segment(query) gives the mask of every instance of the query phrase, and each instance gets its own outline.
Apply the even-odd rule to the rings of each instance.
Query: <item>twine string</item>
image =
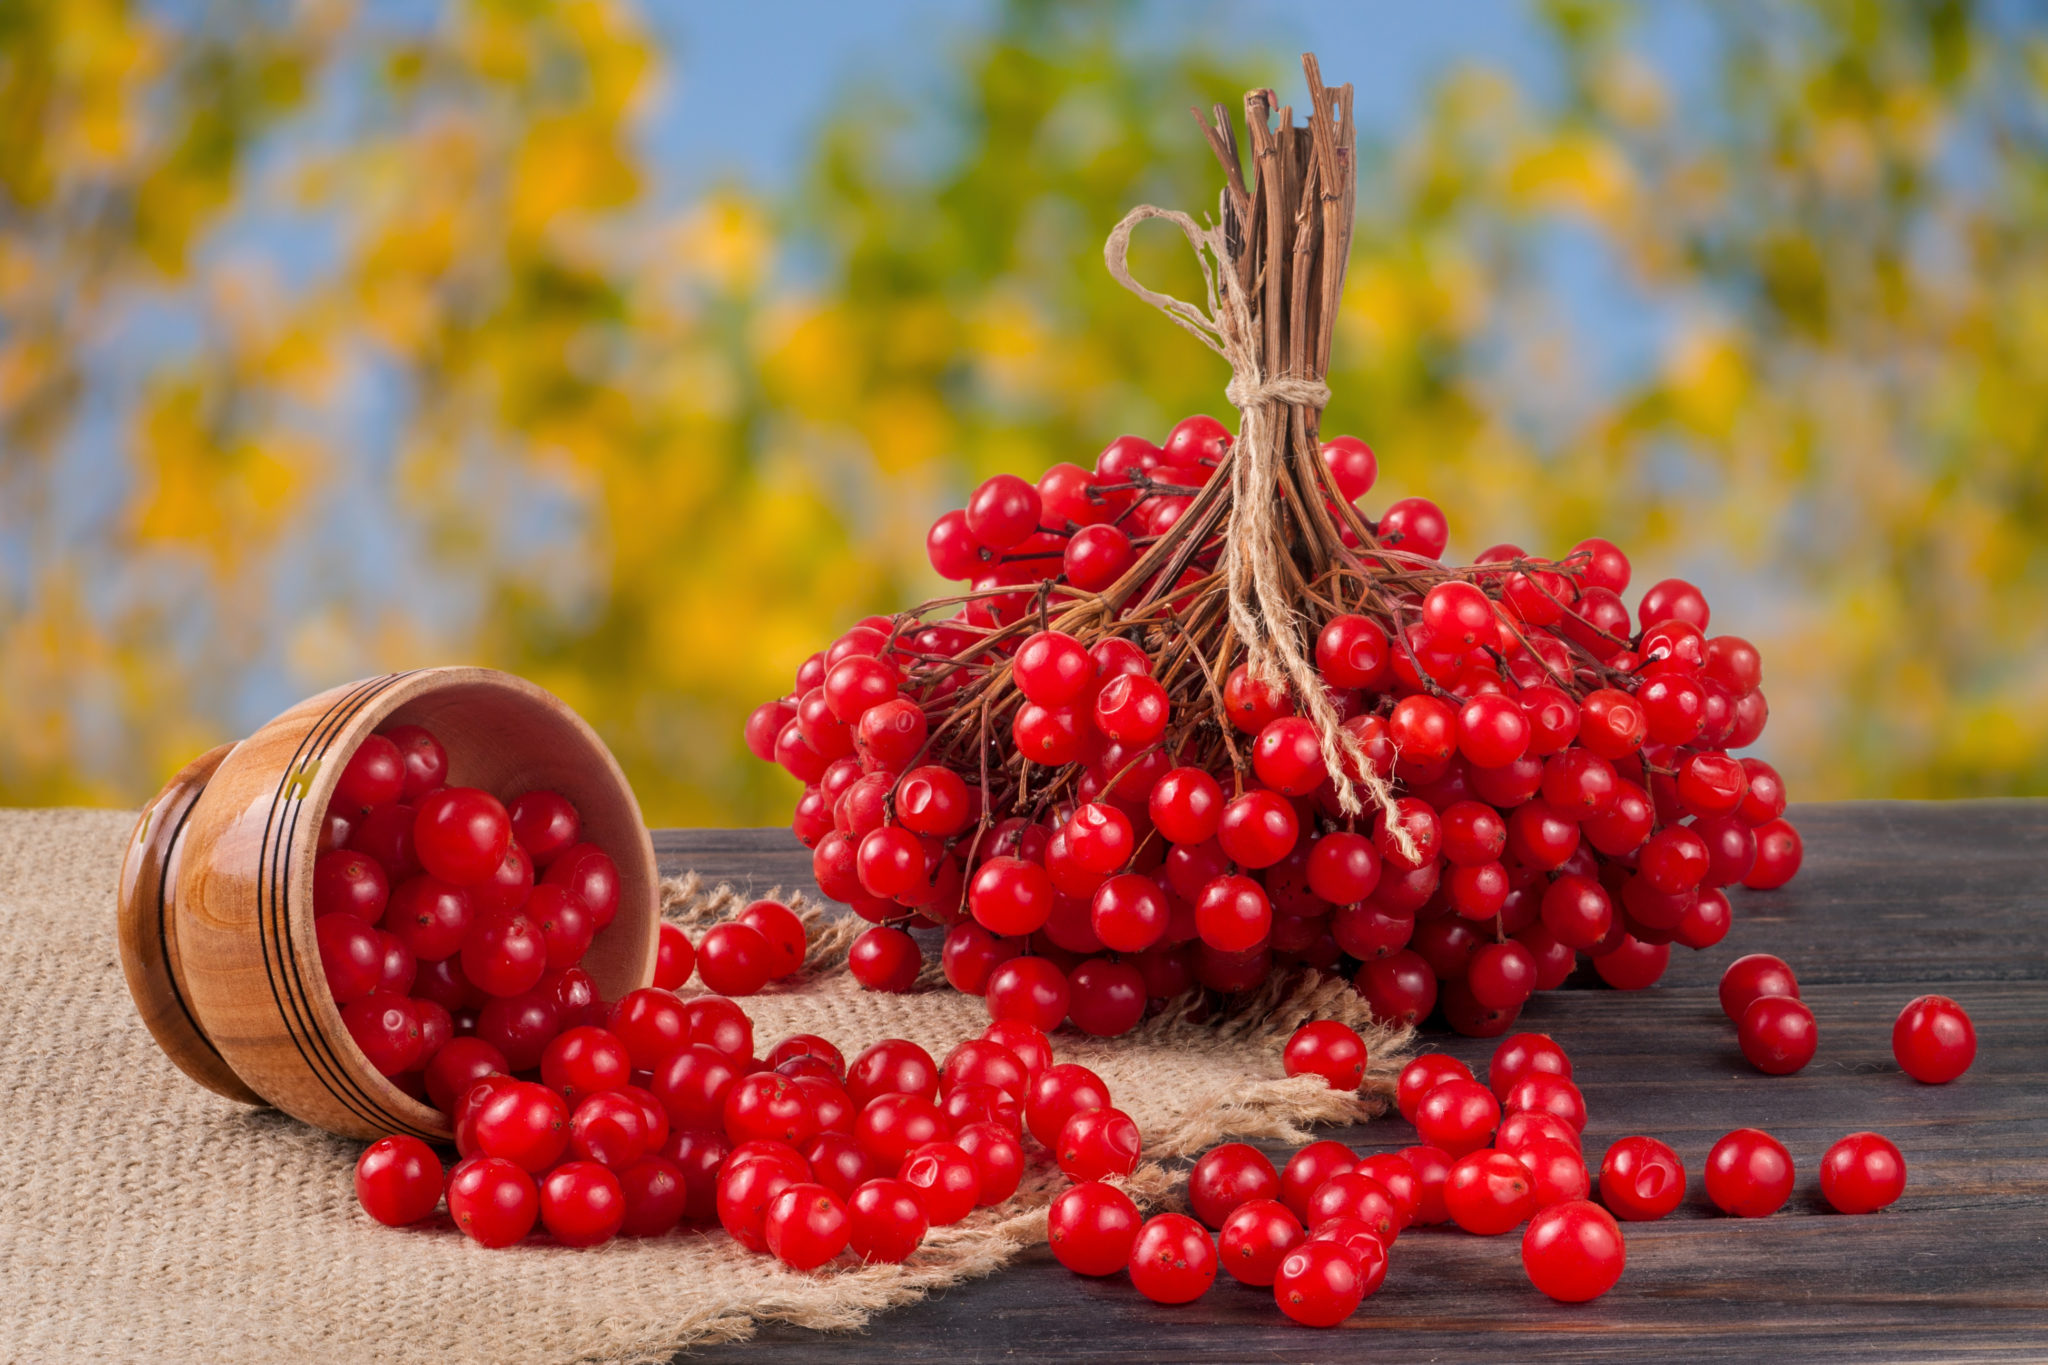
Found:
[[[1236,637],[1246,644],[1248,674],[1265,686],[1287,685],[1316,729],[1319,746],[1342,812],[1356,817],[1367,810],[1356,788],[1363,785],[1374,809],[1387,814],[1390,833],[1405,856],[1413,858],[1417,850],[1411,833],[1393,817],[1393,795],[1387,782],[1370,765],[1356,736],[1343,728],[1303,639],[1301,614],[1286,588],[1281,567],[1289,553],[1278,494],[1286,453],[1289,408],[1302,407],[1318,418],[1331,393],[1319,376],[1265,374],[1251,304],[1239,282],[1222,225],[1204,225],[1182,212],[1141,204],[1116,224],[1104,245],[1105,264],[1113,279],[1219,355],[1232,369],[1224,397],[1240,412],[1240,428],[1229,458],[1233,493],[1223,550],[1228,620]],[[1203,279],[1206,308],[1145,286],[1133,277],[1127,264],[1130,239],[1137,226],[1154,218],[1172,222],[1189,242]]]

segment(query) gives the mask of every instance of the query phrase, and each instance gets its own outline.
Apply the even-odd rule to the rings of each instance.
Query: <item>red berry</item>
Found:
[[[1330,1087],[1340,1091],[1355,1092],[1362,1083],[1368,1060],[1366,1046],[1356,1031],[1337,1021],[1320,1020],[1305,1024],[1292,1035],[1283,1051],[1283,1067],[1288,1076],[1311,1074],[1321,1076]]]
[[[1246,733],[1257,734],[1271,721],[1293,713],[1294,706],[1283,686],[1265,684],[1253,678],[1247,665],[1240,663],[1226,677],[1223,692],[1226,712],[1235,726]]]
[[[1196,930],[1204,943],[1223,952],[1240,952],[1255,947],[1267,938],[1273,919],[1270,904],[1263,888],[1248,876],[1231,875],[1217,878],[1205,886],[1195,908]]]
[[[1072,636],[1062,632],[1046,630],[1032,635],[1019,647],[1013,662],[1013,672],[1018,687],[1030,701],[1045,707],[1063,707],[1080,700],[1095,680],[1098,666],[1085,647]]]
[[[601,930],[610,924],[617,911],[620,893],[620,881],[617,867],[611,858],[595,845],[582,843],[563,851],[548,867],[542,879],[545,884],[558,886],[578,896],[590,909],[597,930]]]
[[[1005,936],[1021,936],[1042,927],[1051,912],[1055,892],[1049,876],[1040,864],[1015,857],[1002,856],[990,858],[975,875],[969,891],[969,908],[975,919],[992,933]]]
[[[1026,1101],[1026,1118],[1029,1131],[1043,1145],[1055,1151],[1069,1119],[1078,1111],[1091,1108],[1108,1109],[1111,1105],[1109,1090],[1096,1074],[1084,1066],[1069,1063],[1048,1067],[1032,1079]]]
[[[1400,1231],[1401,1219],[1395,1200],[1380,1183],[1361,1169],[1356,1168],[1331,1176],[1310,1195],[1303,1223],[1316,1228],[1335,1218],[1354,1219],[1365,1223],[1380,1240],[1391,1245]]]
[[[817,1113],[810,1099],[796,1080],[775,1072],[757,1072],[741,1078],[727,1090],[721,1116],[722,1128],[735,1144],[769,1139],[801,1147],[819,1132]]]
[[[862,933],[848,949],[848,970],[865,989],[890,993],[906,993],[914,987],[922,964],[921,953],[914,939],[901,929],[887,926],[875,926]]]
[[[1267,1197],[1245,1201],[1226,1215],[1219,1225],[1218,1256],[1222,1268],[1239,1282],[1260,1287],[1272,1284],[1284,1257],[1307,1238],[1302,1223],[1280,1203]]]
[[[1253,789],[1224,806],[1219,822],[1217,837],[1224,853],[1243,867],[1254,869],[1269,867],[1279,862],[1294,848],[1299,832],[1299,823],[1295,810],[1283,797],[1271,791]]]
[[[985,998],[991,1019],[995,1021],[1016,1021],[1044,1031],[1056,1028],[1066,1018],[1071,1000],[1067,976],[1057,964],[1043,956],[1020,956],[998,965],[989,977]]]
[[[552,1167],[569,1147],[570,1110],[562,1098],[543,1085],[530,1082],[515,1082],[496,1089],[468,1117],[477,1152],[485,1156],[503,1158],[536,1175]]]
[[[1148,812],[1160,834],[1174,843],[1185,845],[1201,844],[1216,834],[1224,805],[1220,786],[1213,777],[1197,768],[1181,767],[1169,771],[1156,783],[1148,797]]]
[[[727,1158],[718,1178],[716,1201],[717,1217],[729,1235],[750,1251],[766,1251],[766,1218],[771,1205],[788,1187],[809,1181],[809,1168],[798,1153],[782,1144],[764,1143],[750,1156],[736,1150]]]
[[[632,1065],[624,1044],[608,1030],[593,1026],[581,1026],[564,1031],[547,1044],[540,1063],[543,1082],[573,1104],[592,1094],[614,1090],[631,1082]]]
[[[1105,947],[1124,953],[1140,952],[1158,942],[1166,930],[1170,912],[1166,894],[1152,878],[1133,873],[1107,878],[1096,891],[1091,902],[1090,922],[1095,934]]]
[[[1820,1181],[1823,1198],[1839,1212],[1852,1214],[1874,1212],[1895,1202],[1905,1187],[1906,1170],[1902,1155],[1894,1144],[1877,1133],[1861,1132],[1844,1137],[1829,1147],[1821,1161]]]
[[[1350,1148],[1334,1140],[1319,1140],[1299,1149],[1281,1171],[1279,1199],[1286,1207],[1306,1222],[1312,1195],[1333,1176],[1358,1168],[1359,1158]]]
[[[981,484],[969,499],[965,514],[966,528],[978,544],[999,550],[1012,548],[1038,530],[1042,511],[1042,502],[1037,488],[1015,475],[999,474]]]
[[[954,1141],[973,1163],[978,1175],[977,1206],[990,1206],[1004,1202],[1016,1193],[1024,1172],[1025,1156],[1017,1130],[993,1123],[970,1123],[954,1131]]]
[[[1535,1138],[1508,1150],[1528,1167],[1537,1207],[1542,1208],[1558,1203],[1587,1198],[1591,1191],[1591,1178],[1579,1149],[1571,1143],[1550,1138]]]
[[[1483,590],[1469,582],[1450,580],[1433,586],[1424,598],[1421,609],[1421,619],[1432,649],[1447,653],[1462,653],[1475,648],[1495,647],[1499,640],[1494,605]]]
[[[1765,1217],[1782,1207],[1793,1191],[1795,1176],[1794,1165],[1785,1147],[1768,1134],[1755,1128],[1733,1130],[1717,1141],[1708,1156],[1704,1172],[1704,1184],[1710,1201],[1725,1213],[1741,1217]]]
[[[475,1082],[487,1076],[508,1074],[509,1069],[506,1059],[498,1049],[479,1037],[454,1037],[430,1059],[425,1068],[424,1081],[430,1101],[443,1113],[452,1117],[460,1100]]]
[[[380,733],[398,748],[404,767],[403,800],[414,801],[441,787],[447,780],[449,760],[445,749],[430,731],[418,725],[402,724],[389,727]]]
[[[816,1182],[797,1182],[784,1187],[770,1203],[763,1221],[763,1240],[768,1251],[793,1269],[809,1271],[833,1259],[848,1246],[853,1220],[845,1203],[837,1193]]]
[[[545,869],[579,840],[581,833],[580,818],[575,808],[566,798],[551,790],[537,789],[523,793],[511,803],[508,812],[514,838],[530,857],[535,867]]]
[[[636,1237],[659,1237],[672,1231],[688,1210],[689,1186],[685,1172],[679,1164],[665,1156],[650,1155],[634,1165],[616,1173],[624,1204],[623,1217],[618,1230],[621,1235]]]
[[[422,798],[417,805],[413,836],[414,849],[424,869],[441,880],[459,887],[487,882],[502,863],[513,836],[509,815],[493,795],[474,788],[443,788]]]
[[[538,926],[524,915],[514,912],[487,916],[471,926],[461,943],[461,961],[465,978],[487,994],[503,998],[519,995],[534,988],[548,968],[546,941]]]
[[[620,1230],[626,1211],[624,1194],[616,1175],[604,1166],[590,1161],[569,1161],[551,1170],[540,1184],[540,1218],[559,1244],[574,1247],[596,1245],[608,1240]]]
[[[1781,818],[1756,827],[1757,857],[1752,869],[1742,880],[1743,885],[1752,889],[1767,890],[1782,886],[1797,873],[1803,858],[1803,845],[1797,832],[1792,825]]]
[[[1048,1211],[1048,1229],[1051,1252],[1062,1265],[1074,1273],[1105,1277],[1129,1266],[1140,1225],[1137,1207],[1123,1191],[1101,1182],[1087,1182],[1070,1187],[1053,1201]]]
[[[1139,1230],[1131,1251],[1128,1267],[1134,1287],[1149,1300],[1162,1303],[1186,1303],[1203,1295],[1213,1282],[1217,1271],[1217,1251],[1206,1229],[1186,1215],[1168,1213],[1149,1218]]]
[[[1797,998],[1778,996],[1764,996],[1753,1000],[1743,1014],[1738,1026],[1738,1040],[1744,1056],[1756,1067],[1767,1074],[1782,1075],[1798,1072],[1811,1060],[1817,1048],[1818,1034],[1812,1010]]]
[[[1416,1106],[1412,1121],[1424,1142],[1459,1157],[1485,1146],[1501,1118],[1501,1105],[1486,1088],[1471,1080],[1451,1078],[1434,1085]]]
[[[1397,1080],[1396,1091],[1397,1108],[1403,1118],[1413,1123],[1417,1109],[1424,1097],[1440,1083],[1449,1079],[1473,1080],[1472,1072],[1463,1062],[1442,1053],[1424,1053],[1414,1058],[1404,1067]]]
[[[751,926],[736,922],[717,925],[705,933],[698,946],[698,973],[706,986],[722,995],[743,996],[758,993],[767,982],[773,965],[772,952],[767,940]]]
[[[1338,495],[1346,501],[1354,502],[1372,487],[1377,475],[1377,462],[1374,453],[1363,441],[1351,436],[1338,436],[1321,444],[1320,453]]]
[[[1973,1024],[1960,1005],[1946,996],[1926,995],[1910,1001],[1897,1018],[1892,1031],[1892,1050],[1901,1069],[1918,1081],[1931,1084],[1947,1083],[1962,1075],[1971,1066],[1977,1050]]]
[[[423,1140],[407,1135],[390,1135],[368,1146],[355,1167],[355,1189],[362,1208],[377,1221],[392,1227],[411,1225],[431,1215],[439,1206],[442,1195],[443,1170],[439,1159]]]
[[[1626,1264],[1625,1244],[1618,1225],[1606,1211],[1584,1200],[1557,1203],[1536,1213],[1524,1235],[1521,1250],[1523,1266],[1533,1286],[1550,1297],[1563,1302],[1585,1302],[1603,1295],[1617,1282]]]
[[[1337,1241],[1313,1240],[1290,1251],[1280,1263],[1273,1282],[1276,1303],[1288,1318],[1311,1327],[1333,1327],[1351,1316],[1367,1292],[1368,1276],[1359,1251]]]
[[[1681,1203],[1687,1185],[1683,1164],[1669,1145],[1648,1136],[1631,1136],[1620,1139],[1608,1149],[1599,1174],[1600,1200],[1619,1218],[1634,1221],[1650,1221],[1664,1217]]]
[[[1669,961],[1670,948],[1668,943],[1650,943],[1624,933],[1615,947],[1593,959],[1594,970],[1607,984],[1618,990],[1645,990],[1659,980]]]
[[[1516,1084],[1527,1075],[1533,1073],[1551,1074],[1567,1080],[1572,1078],[1572,1066],[1562,1047],[1546,1034],[1524,1032],[1507,1037],[1497,1046],[1489,1066],[1488,1084],[1498,1098],[1505,1100]]]
[[[1739,1022],[1750,1003],[1761,996],[1785,996],[1798,999],[1799,993],[1797,980],[1790,967],[1782,959],[1766,954],[1750,954],[1735,960],[1724,971],[1719,984],[1719,1000],[1724,1013],[1730,1020]]]
[[[917,1190],[894,1177],[869,1180],[857,1188],[848,1204],[850,1248],[867,1263],[896,1263],[905,1260],[918,1248],[929,1225]]]
[[[1194,1214],[1209,1226],[1219,1228],[1234,1209],[1250,1201],[1274,1199],[1280,1192],[1279,1178],[1266,1155],[1245,1143],[1227,1143],[1211,1149],[1198,1159],[1188,1176],[1188,1199]]]
[[[965,1217],[977,1203],[981,1187],[980,1171],[969,1154],[954,1142],[932,1141],[911,1149],[902,1163],[899,1178],[918,1192],[931,1226],[948,1226]]]
[[[450,1213],[460,1230],[485,1247],[504,1247],[519,1241],[530,1232],[539,1214],[540,1195],[527,1171],[507,1160],[485,1156],[465,1160],[456,1167],[449,1180],[447,1194]]]
[[[1518,1225],[1535,1210],[1535,1194],[1528,1170],[1516,1156],[1487,1148],[1473,1151],[1453,1162],[1444,1186],[1445,1205],[1450,1217],[1461,1229],[1481,1235],[1501,1235]]]
[[[352,1039],[373,1067],[386,1076],[397,1076],[418,1066],[422,1060],[422,1040],[419,1018],[408,998],[379,990],[352,1002],[342,1008],[342,1020]]]
[[[315,864],[313,888],[316,918],[338,913],[351,914],[366,923],[375,924],[384,914],[390,891],[389,881],[381,865],[368,855],[348,849],[336,849],[320,855]]]
[[[1548,1113],[1577,1132],[1583,1133],[1587,1119],[1583,1096],[1574,1083],[1560,1076],[1531,1069],[1512,1085],[1502,1102],[1505,1113],[1536,1112]]]
[[[384,942],[378,930],[352,914],[334,913],[317,917],[315,924],[315,933],[324,979],[336,1004],[345,1006],[369,996],[380,984]]]
[[[1338,615],[1325,624],[1317,640],[1316,655],[1318,668],[1328,682],[1344,688],[1380,688],[1391,680],[1391,646],[1385,631],[1370,618],[1354,615]]]
[[[1146,675],[1119,674],[1106,682],[1096,696],[1093,712],[1096,727],[1108,738],[1133,748],[1141,748],[1158,740],[1165,733],[1172,710],[1164,685]]]
[[[989,561],[986,549],[969,528],[965,511],[957,509],[942,514],[932,525],[927,535],[927,553],[934,570],[946,579],[963,580],[973,578],[984,569]]]
[[[1391,549],[1429,559],[1440,558],[1448,541],[1448,528],[1442,511],[1429,499],[1411,497],[1397,501],[1388,507],[1379,524],[1378,535],[1381,543]]]
[[[1592,752],[1611,761],[1623,759],[1637,751],[1648,736],[1648,724],[1642,707],[1632,695],[1614,688],[1601,688],[1589,693],[1581,700],[1580,742]]]
[[[682,929],[674,924],[664,923],[660,926],[654,984],[658,988],[673,991],[686,984],[695,969],[695,949]]]
[[[1335,905],[1349,905],[1365,900],[1378,885],[1382,872],[1380,856],[1369,839],[1359,834],[1341,831],[1328,834],[1317,840],[1309,851],[1306,867],[1308,886],[1318,897]]]
[[[345,812],[361,812],[400,801],[405,795],[406,768],[403,756],[397,745],[387,736],[374,734],[365,738],[350,757],[337,781],[333,799],[335,806]]]
[[[939,1094],[940,1071],[929,1053],[918,1044],[898,1038],[880,1040],[857,1055],[847,1069],[846,1089],[857,1104],[863,1105],[883,1094],[907,1094],[930,1100]]]
[[[1079,1030],[1094,1037],[1115,1037],[1131,1031],[1143,1017],[1147,998],[1143,975],[1132,963],[1091,957],[1077,965],[1069,975],[1069,1021]]]
[[[1328,776],[1317,729],[1312,722],[1300,716],[1284,716],[1269,722],[1259,733],[1253,744],[1252,759],[1255,773],[1266,786],[1286,796],[1300,796],[1314,791]]]
[[[1061,1171],[1074,1181],[1090,1181],[1131,1175],[1138,1165],[1143,1144],[1136,1124],[1127,1114],[1115,1108],[1088,1108],[1074,1111],[1063,1126],[1054,1150]]]

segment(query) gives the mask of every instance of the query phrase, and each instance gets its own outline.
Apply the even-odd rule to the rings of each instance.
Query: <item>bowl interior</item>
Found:
[[[658,886],[651,860],[641,856],[649,840],[631,789],[608,750],[569,708],[539,689],[481,680],[439,685],[403,703],[374,726],[380,730],[396,724],[417,724],[433,732],[450,755],[449,785],[481,787],[507,803],[526,790],[551,789],[566,797],[580,813],[583,839],[604,849],[619,867],[621,903],[614,922],[597,935],[582,964],[608,1001],[644,984],[651,968],[649,922],[658,916]]]

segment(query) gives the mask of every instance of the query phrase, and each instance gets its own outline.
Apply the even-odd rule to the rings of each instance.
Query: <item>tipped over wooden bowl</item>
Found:
[[[538,787],[559,791],[580,811],[584,839],[599,845],[617,862],[621,896],[614,921],[597,936],[582,964],[607,1000],[652,982],[659,932],[659,883],[651,841],[626,776],[595,732],[564,703],[536,685],[502,672],[472,667],[444,667],[372,677],[303,700],[243,740],[193,759],[143,808],[126,854],[118,892],[122,965],[142,1019],[167,1055],[196,1082],[247,1104],[268,1104],[334,1133],[365,1139],[400,1132],[446,1142],[450,1121],[376,1071],[350,1036],[325,981],[314,931],[313,872],[325,813],[342,769],[363,738],[393,723],[421,724],[440,738],[450,756],[449,782],[508,796]]]

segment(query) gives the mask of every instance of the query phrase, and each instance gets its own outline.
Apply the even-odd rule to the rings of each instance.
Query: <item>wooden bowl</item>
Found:
[[[305,699],[239,743],[204,754],[178,773],[142,811],[127,851],[119,889],[120,957],[144,1023],[171,1059],[199,1084],[238,1101],[270,1105],[335,1133],[366,1139],[399,1132],[446,1142],[449,1121],[377,1072],[347,1033],[321,968],[314,930],[313,872],[324,815],[340,773],[362,738],[392,723],[417,723],[430,729],[448,749],[451,785],[478,786],[506,798],[532,788],[554,788],[579,809],[584,839],[600,845],[619,866],[620,901],[615,919],[597,937],[582,964],[610,1000],[652,981],[659,933],[659,883],[651,841],[627,780],[597,734],[558,698],[513,675],[475,667],[443,667],[371,678]]]

